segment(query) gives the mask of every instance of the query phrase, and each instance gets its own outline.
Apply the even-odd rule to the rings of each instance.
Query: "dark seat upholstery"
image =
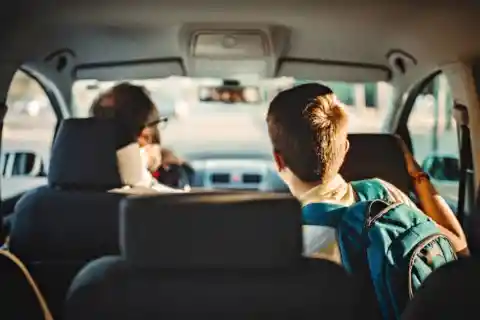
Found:
[[[33,289],[22,271],[13,259],[0,253],[0,284],[1,306],[0,314],[2,320],[16,320],[21,319],[44,320],[44,314],[39,301]]]
[[[403,153],[397,136],[388,134],[362,133],[349,134],[350,148],[340,172],[347,181],[352,181],[376,177],[380,178],[394,185],[407,194],[411,189],[411,179],[408,173]]]
[[[111,189],[120,187],[124,184],[117,165],[116,151],[126,140],[119,134],[120,130],[113,122],[94,119],[74,119],[63,122],[53,145],[47,186],[35,189],[25,195],[16,205],[10,233],[10,250],[25,262],[52,260],[89,260],[107,254],[118,254],[118,203],[125,195],[105,192]]]
[[[32,190],[23,196],[16,205],[13,215],[10,233],[10,250],[26,264],[44,292],[54,314],[58,319],[58,311],[62,307],[65,294],[71,280],[81,267],[89,261],[103,255],[119,253],[118,238],[118,210],[120,202],[126,195],[106,192],[110,189],[123,186],[126,178],[118,169],[116,151],[134,140],[112,121],[93,119],[76,119],[63,121],[53,145],[47,186]]]
[[[480,261],[476,258],[468,258],[453,262],[442,267],[430,275],[422,285],[408,305],[401,318],[407,320],[434,319],[477,319],[479,315],[479,307],[477,295],[480,289]]]
[[[118,212],[119,202],[124,196],[120,194],[82,191],[71,191],[53,190],[48,187],[42,187],[28,193],[16,206],[14,222],[11,233],[10,242],[11,251],[27,262],[47,261],[90,260],[106,254],[114,254],[119,252],[118,245]]]
[[[70,289],[66,304],[66,320],[84,319],[235,319],[355,319],[363,313],[355,283],[339,266],[325,260],[309,260],[302,257],[301,217],[299,204],[289,196],[249,193],[213,193],[129,198],[123,201],[120,219],[122,256],[104,257],[89,264],[76,277]]]

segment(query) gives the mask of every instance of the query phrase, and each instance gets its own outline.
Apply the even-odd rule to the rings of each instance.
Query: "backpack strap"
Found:
[[[32,289],[38,301],[44,315],[44,320],[53,320],[53,317],[43,296],[38,287],[36,283],[29,272],[25,266],[15,255],[10,252],[6,250],[0,249],[0,255],[4,256],[10,260],[21,270]]]
[[[338,204],[320,202],[318,203],[312,203],[305,205],[302,209],[302,216],[304,225],[317,225],[330,227],[337,228],[343,218],[343,214],[347,211],[348,207]]]
[[[352,269],[350,261],[351,261],[345,249],[345,245],[339,232],[341,228],[340,227],[348,214],[350,207],[337,204],[327,203],[311,203],[304,206],[302,210],[303,225],[309,225],[324,226],[334,228],[336,231],[342,264],[345,269],[350,272]]]
[[[370,201],[380,199],[392,199],[390,193],[384,184],[378,179],[368,179],[364,180],[355,181],[351,182],[351,185],[358,198],[358,201]]]
[[[349,206],[339,204],[322,202],[315,203],[310,203],[302,207],[303,223],[307,225],[319,225],[328,226],[333,228],[337,228]],[[370,201],[380,199],[391,198],[387,189],[379,179],[365,179],[367,180],[352,181],[351,185],[358,198],[358,202]]]

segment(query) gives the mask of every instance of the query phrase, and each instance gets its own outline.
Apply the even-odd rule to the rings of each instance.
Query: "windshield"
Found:
[[[260,152],[271,153],[265,120],[268,104],[278,92],[304,82],[291,78],[264,79],[253,83],[227,83],[223,79],[175,77],[161,79],[135,80],[130,82],[145,86],[149,91],[161,114],[169,118],[168,125],[162,132],[162,140],[168,146],[180,153],[205,152],[237,152],[239,156]],[[380,132],[384,118],[390,107],[392,100],[392,87],[387,83],[353,83],[320,81],[332,88],[342,102],[346,105],[350,118],[350,132]],[[101,92],[116,83],[111,81],[79,80],[73,85],[73,94],[75,111],[79,117],[88,117],[88,110],[94,98]]]

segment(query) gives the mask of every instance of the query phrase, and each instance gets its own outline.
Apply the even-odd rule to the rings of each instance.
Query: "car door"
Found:
[[[13,76],[7,98],[7,112],[5,116],[2,135],[2,146],[0,155],[1,183],[1,197],[2,205],[1,212],[2,216],[10,214],[15,204],[24,193],[32,189],[47,184],[46,175],[48,168],[48,162],[50,150],[57,124],[57,116],[50,101],[49,96],[40,83],[32,76],[26,72],[19,69]]]
[[[411,105],[406,107],[399,123],[397,131],[412,149],[413,154],[416,160],[429,175],[433,184],[441,196],[449,203],[452,208],[456,208],[458,201],[460,169],[458,137],[457,126],[453,117],[453,102],[452,93],[446,77],[443,73],[436,73],[426,79],[410,92],[410,96],[406,103],[410,100]]]

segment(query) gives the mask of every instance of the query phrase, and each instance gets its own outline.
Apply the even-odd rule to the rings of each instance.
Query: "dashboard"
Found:
[[[251,190],[274,192],[289,192],[288,188],[277,174],[271,155],[254,153],[246,153],[242,152],[241,154],[224,153],[220,154],[201,154],[191,155],[188,157],[190,165],[194,171],[191,186],[197,188],[202,188],[208,190],[220,189]]]

